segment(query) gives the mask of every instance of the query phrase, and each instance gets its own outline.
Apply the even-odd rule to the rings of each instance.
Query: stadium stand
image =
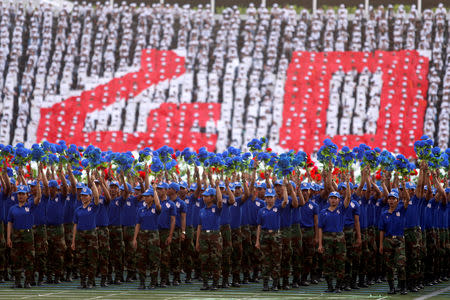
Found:
[[[147,143],[197,146],[205,144],[222,152],[229,145],[241,147],[254,137],[267,136],[271,147],[298,148],[313,151],[326,134],[342,141],[376,142],[393,150],[402,151],[423,133],[433,137],[441,148],[448,148],[450,128],[450,77],[449,16],[442,4],[434,11],[427,9],[420,14],[413,5],[409,13],[401,5],[396,12],[391,6],[370,8],[368,16],[360,5],[351,16],[342,4],[337,11],[318,9],[314,15],[304,9],[298,13],[291,7],[282,8],[275,4],[270,10],[250,4],[244,17],[236,6],[225,9],[220,16],[214,16],[208,5],[197,7],[153,4],[149,6],[132,4],[96,5],[75,2],[73,8],[56,10],[46,3],[35,9],[18,2],[0,2],[0,75],[1,101],[0,143],[6,144],[24,141],[28,146],[40,139],[71,139],[87,143],[104,144],[120,151],[120,145],[135,145],[138,150]]]

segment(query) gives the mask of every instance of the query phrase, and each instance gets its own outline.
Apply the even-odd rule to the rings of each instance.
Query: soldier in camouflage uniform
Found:
[[[403,228],[406,215],[406,210],[409,204],[409,195],[405,190],[401,190],[401,196],[403,201],[403,205],[399,205],[399,194],[395,191],[389,192],[387,203],[388,201],[389,208],[382,213],[379,220],[380,238],[380,253],[383,254],[386,264],[386,273],[389,286],[389,290],[388,294],[395,294],[396,292],[394,285],[394,269],[396,269],[402,295],[407,294],[406,285],[406,275],[405,268],[406,260],[405,251],[404,228]],[[383,189],[387,191],[387,187],[383,186]],[[403,181],[401,185],[405,186]]]
[[[180,185],[180,190],[179,194],[181,199],[185,202],[187,208],[186,215],[186,234],[185,239],[181,242],[182,256],[182,267],[186,275],[185,283],[192,283],[192,271],[194,267],[194,260],[195,252],[193,238],[194,240],[193,217],[193,209],[196,202],[196,198],[193,192],[188,194],[188,185],[183,182]]]
[[[32,201],[27,202],[29,189],[26,185],[19,185],[17,191],[18,204],[13,205],[9,210],[7,219],[8,223],[7,234],[7,243],[8,247],[12,248],[11,253],[11,257],[13,264],[13,271],[15,278],[15,283],[13,287],[18,288],[22,287],[21,282],[22,271],[25,270],[25,288],[30,288],[33,280],[34,254],[34,241],[32,228],[33,224],[33,217],[32,213],[39,203],[41,198],[41,191],[39,186],[37,187],[37,191]]]
[[[157,194],[154,191],[156,187],[155,185],[141,194],[144,200],[143,207],[138,210],[135,231],[132,243],[134,248],[137,249],[137,266],[139,275],[140,283],[139,289],[145,289],[145,284],[147,269],[148,267],[150,271],[151,282],[148,288],[152,289],[156,288],[161,253],[158,226],[158,216],[161,211],[161,205]]]

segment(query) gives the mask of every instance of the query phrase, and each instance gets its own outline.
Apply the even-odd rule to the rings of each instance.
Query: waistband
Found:
[[[329,236],[338,237],[344,236],[344,233],[342,232],[323,232],[324,237],[325,236]]]
[[[159,231],[157,230],[140,230],[140,233],[159,233]]]
[[[90,229],[88,230],[76,230],[80,233],[87,234],[92,234],[96,233],[96,229]]]
[[[97,226],[97,229],[109,229],[109,227],[107,226]]]
[[[23,233],[27,232],[32,233],[32,229],[13,229],[13,233],[15,232],[20,233],[18,232]]]
[[[269,233],[280,233],[280,230],[265,229],[261,229],[262,232]]]
[[[118,225],[109,225],[108,228],[111,229],[122,229],[122,226]]]
[[[57,225],[51,224],[47,224],[46,227],[49,228],[57,228],[62,227],[62,224]]]
[[[46,227],[46,225],[33,225],[33,227],[31,228],[36,229],[45,229]]]
[[[395,235],[391,236],[385,236],[385,238],[396,239],[400,240],[404,238],[404,236],[398,236]]]
[[[202,228],[201,233],[220,233],[220,230],[203,230]]]
[[[404,228],[404,232],[408,232],[413,231],[420,230],[420,227],[418,226],[413,226],[415,227]]]

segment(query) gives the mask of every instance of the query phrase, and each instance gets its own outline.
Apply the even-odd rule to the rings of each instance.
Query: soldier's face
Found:
[[[274,204],[274,197],[270,196],[266,196],[268,197],[265,197],[265,201],[268,206],[273,206]]]
[[[282,186],[277,184],[274,188],[277,195],[280,196],[282,193]]]
[[[301,191],[305,200],[305,202],[308,198],[309,194],[309,190],[303,190]]]
[[[390,208],[394,208],[398,203],[398,199],[394,197],[389,197],[388,200],[388,204]]]
[[[182,198],[186,197],[187,193],[187,190],[185,188],[181,187],[180,188],[180,189],[178,193],[181,198]]]
[[[257,188],[258,198],[264,199],[262,198],[264,198],[265,190],[264,188]]]
[[[91,196],[89,195],[80,195],[82,203],[85,205],[89,203],[91,199]]]
[[[152,205],[154,200],[154,196],[148,195],[150,196],[143,196],[143,198],[146,204],[148,205]]]
[[[112,196],[115,197],[118,195],[119,191],[119,187],[116,185],[112,185],[110,188]]]
[[[337,197],[330,197],[329,200],[330,207],[337,207],[337,206],[339,202],[339,198]]]
[[[236,187],[234,193],[235,196],[238,197],[242,195],[242,188],[240,187]]]
[[[18,202],[21,203],[25,203],[28,197],[27,198],[27,193],[19,193],[17,194],[18,200]]]
[[[210,196],[203,196],[203,199],[205,203],[207,206],[211,204],[212,204],[212,197]]]
[[[165,200],[166,196],[166,192],[165,189],[159,188],[157,188],[158,197],[162,200]]]

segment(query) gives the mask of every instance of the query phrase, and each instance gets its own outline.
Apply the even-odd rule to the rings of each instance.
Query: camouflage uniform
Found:
[[[285,227],[280,230],[281,236],[282,249],[281,256],[281,269],[280,273],[282,278],[286,278],[289,277],[290,273],[291,263],[291,259],[293,251],[291,241],[291,227]]]
[[[256,228],[255,226],[246,225],[241,227],[242,247],[242,251],[241,268],[244,274],[244,276],[249,277],[252,266],[255,268],[258,266],[253,265],[254,260],[254,256],[256,256],[257,255],[254,249],[256,249],[252,243],[252,236],[251,227],[255,227]]]
[[[47,232],[45,225],[40,225],[38,226],[33,226],[34,239],[35,257],[34,268],[34,272],[38,272],[40,281],[41,281],[43,276],[46,272],[47,255],[48,251]]]
[[[182,255],[181,246],[181,228],[175,226],[173,235],[172,242],[170,246],[171,255],[170,262],[170,268],[173,273],[174,277],[174,281],[179,279],[179,278],[181,271],[181,259]]]
[[[439,228],[438,231],[439,238],[438,251],[439,266],[438,273],[436,273],[437,276],[442,277],[448,274],[445,274],[446,266],[448,263],[448,257],[446,257],[446,251],[447,243],[446,238],[447,238],[446,234],[446,230],[442,228]]]
[[[437,252],[437,236],[435,231],[436,230],[431,228],[426,230],[426,246],[425,269],[425,276],[428,282],[429,281],[433,281],[435,272],[437,271],[435,267],[436,265],[435,260],[436,262]]]
[[[170,231],[169,229],[159,229],[160,246],[161,250],[160,274],[161,280],[162,282],[169,283],[170,262],[171,254],[171,250],[170,246],[166,245],[166,241],[169,235]]]
[[[193,240],[194,236],[194,230],[192,226],[187,226],[186,229],[186,233],[184,241],[181,242],[182,256],[182,263],[183,269],[188,276],[192,273],[193,268],[194,264],[194,260],[195,252]]]
[[[134,236],[134,231],[135,227],[133,226],[123,226],[123,230],[124,250],[124,266],[126,267],[128,276],[127,277],[131,274],[135,274],[136,270],[136,252],[134,248],[133,247],[132,243]]]
[[[100,274],[103,276],[107,276],[108,275],[108,271],[110,252],[110,243],[109,230],[107,226],[100,226],[102,227],[97,227],[97,234],[99,250],[99,258],[98,262]]]
[[[293,224],[292,227],[292,247],[293,251],[292,260],[292,268],[294,279],[295,280],[299,280],[300,278],[301,273],[302,251],[302,232],[300,226],[300,224]]]
[[[209,278],[209,274],[212,274],[214,283],[218,283],[220,276],[221,259],[222,247],[222,243],[221,234],[219,231],[211,230],[209,232],[202,230],[200,234],[199,243],[200,249],[199,256],[201,263],[202,277],[205,281],[205,279]]]
[[[62,278],[63,273],[64,255],[66,250],[66,246],[64,234],[64,229],[63,225],[57,225],[55,226],[51,225],[47,225],[48,254],[48,255],[52,259],[47,261],[47,265],[48,275],[54,274],[57,278]]]
[[[6,261],[5,252],[6,248],[5,231],[5,227],[3,223],[4,222],[0,222],[0,278],[3,277],[3,274],[6,269]]]
[[[109,225],[109,239],[110,249],[114,249],[111,252],[109,264],[109,275],[111,275],[114,267],[115,275],[120,277],[117,279],[123,280],[122,276],[123,276],[123,261],[124,250],[123,231],[121,226]]]
[[[232,252],[231,256],[232,266],[232,272],[233,278],[239,278],[240,274],[242,257],[243,252],[242,243],[242,235],[241,230],[240,228],[236,228],[231,230],[232,244]]]
[[[244,238],[243,241],[243,248],[244,254],[247,250],[247,254],[250,258],[250,265],[253,269],[253,274],[258,274],[261,268],[262,260],[262,254],[261,250],[256,248],[255,245],[256,240],[257,226],[251,225],[249,225],[250,233],[250,239],[246,242],[250,244],[248,246],[246,243],[244,247],[244,241],[249,238],[248,237],[246,232],[242,230]]]
[[[377,273],[376,268],[376,257],[378,252],[379,246],[378,248],[376,242],[377,238],[379,241],[379,236],[376,236],[376,231],[374,227],[369,227],[367,233],[367,258],[364,258],[365,254],[362,255],[362,260],[365,260],[365,267],[367,268],[367,272],[366,272],[369,276],[369,277],[373,279]]]
[[[72,271],[74,267],[74,256],[73,251],[69,245],[71,245],[72,241],[73,233],[73,223],[68,223],[64,224],[64,238],[66,246],[66,250],[64,254],[64,267],[67,271],[68,273]],[[36,231],[35,233],[35,245],[37,240]],[[36,259],[38,255],[38,251],[36,251]],[[38,249],[37,246],[36,249]]]
[[[348,285],[352,284],[352,280],[355,280],[359,270],[359,265],[361,254],[361,247],[355,247],[354,245],[356,242],[356,232],[354,226],[349,226],[344,228],[343,232],[345,236],[346,256],[345,271],[345,280]]]
[[[13,244],[11,252],[11,256],[13,268],[13,272],[16,280],[20,280],[22,271],[26,272],[25,273],[26,282],[32,283],[33,279],[33,272],[35,253],[33,233],[31,229],[24,229],[20,230],[16,229],[13,229],[11,239]]]
[[[361,229],[361,253],[359,265],[359,272],[360,282],[362,277],[364,280],[364,276],[368,275],[368,271],[367,266],[368,266],[370,253],[369,248],[369,229],[367,228],[365,229]]]
[[[159,232],[156,230],[140,230],[138,237],[138,244],[136,253],[137,261],[137,267],[140,279],[145,281],[147,271],[147,267],[150,272],[151,281],[151,285],[156,286],[157,284],[157,280],[161,254]]]
[[[406,273],[409,279],[415,280],[419,279],[420,262],[419,257],[420,259],[420,245],[422,236],[418,227],[414,227],[412,228],[405,228],[404,231],[405,246],[406,262]]]
[[[279,231],[265,230],[261,230],[260,239],[260,245],[261,251],[263,255],[262,264],[262,274],[264,281],[269,280],[269,276],[275,281],[279,280],[280,274],[280,267],[282,247],[281,244],[281,237]]]
[[[300,256],[301,261],[301,265],[302,277],[306,280],[308,275],[311,273],[311,278],[312,276],[313,257],[316,249],[314,243],[315,232],[313,227],[305,228],[301,228],[302,234],[302,239],[301,258]]]
[[[406,280],[405,263],[406,265],[405,246],[404,237],[395,237],[397,238],[389,237],[385,237],[383,241],[383,249],[384,257],[386,264],[386,274],[388,281],[394,281],[394,269],[397,269],[397,274],[399,281]]]
[[[96,230],[91,230],[77,231],[76,238],[76,254],[78,258],[81,283],[85,282],[86,276],[88,279],[90,284],[94,285],[95,281],[95,276],[97,264],[98,252],[98,242]]]
[[[343,233],[329,232],[323,232],[323,246],[324,250],[323,257],[323,270],[325,278],[332,279],[335,273],[338,281],[339,282],[343,282],[345,271],[346,245],[345,237]]]
[[[232,248],[231,233],[231,229],[229,224],[225,225],[220,225],[220,229],[222,240],[222,244],[223,248],[222,253],[222,265],[221,263],[222,271],[222,277],[227,278],[228,278],[230,273],[231,267],[231,260]]]

